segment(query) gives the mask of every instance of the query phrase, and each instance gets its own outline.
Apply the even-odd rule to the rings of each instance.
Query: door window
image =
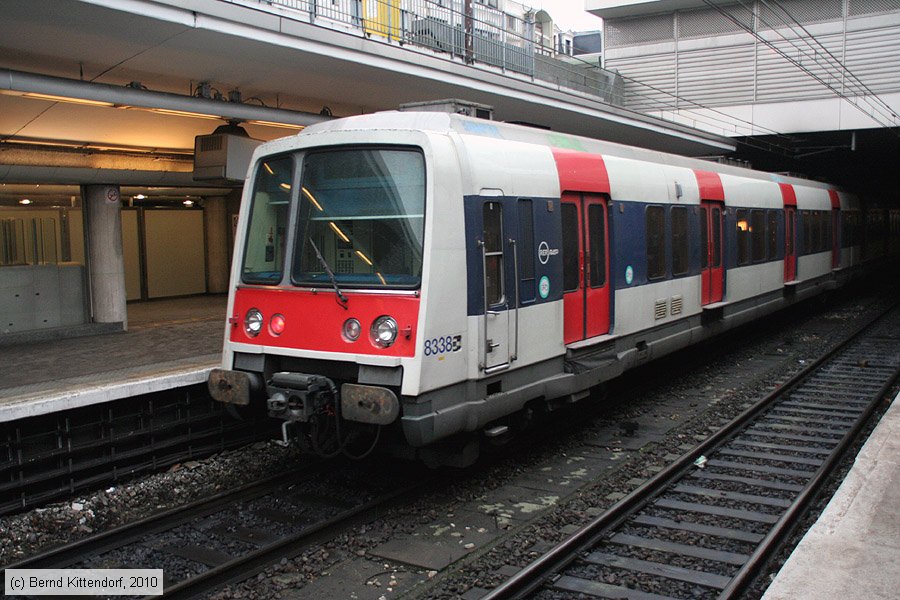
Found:
[[[578,289],[579,285],[579,241],[578,210],[575,204],[563,203],[561,209],[563,244],[563,256],[564,278],[563,283],[564,291],[568,292]]]
[[[495,305],[500,304],[504,301],[502,224],[502,206],[496,202],[489,202],[484,205],[483,211],[484,229],[485,283],[486,301],[488,305]]]
[[[606,278],[606,259],[605,250],[606,246],[605,235],[605,216],[602,205],[593,204],[588,206],[588,230],[590,253],[590,286],[594,288],[605,286]]]

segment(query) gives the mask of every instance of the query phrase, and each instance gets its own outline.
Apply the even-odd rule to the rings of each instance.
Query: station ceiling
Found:
[[[459,97],[495,107],[495,119],[533,123],[550,129],[694,156],[727,153],[734,146],[731,140],[610,106],[582,93],[570,92],[514,74],[471,68],[442,54],[384,43],[349,32],[315,26],[237,4],[215,0],[196,0],[186,9],[174,1],[7,0],[0,4],[4,33],[0,38],[0,69],[51,76],[79,83],[107,84],[181,95],[189,102],[196,95],[199,82],[209,82],[213,94],[239,91],[245,105],[338,116],[394,109],[402,103]],[[127,152],[190,157],[195,136],[211,133],[223,120],[30,97],[0,87],[0,141],[40,146],[55,145],[80,153]],[[245,122],[241,124],[253,138],[268,140],[296,133],[298,128]],[[3,179],[4,144],[0,144],[0,182],[35,183]],[[62,180],[48,172],[44,183],[80,183]],[[191,179],[183,177],[171,185],[191,186]]]

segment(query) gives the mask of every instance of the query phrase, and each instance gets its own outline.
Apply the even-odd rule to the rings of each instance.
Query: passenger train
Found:
[[[211,372],[208,383],[214,399],[237,405],[264,403],[270,416],[282,420],[285,439],[301,439],[318,454],[329,455],[375,444],[383,428],[427,460],[441,462],[438,442],[504,435],[517,415],[585,397],[592,388],[636,366],[845,283],[862,263],[896,249],[900,213],[865,209],[854,195],[820,183],[515,125],[434,112],[387,112],[336,120],[309,127],[296,136],[263,144],[254,154],[239,216],[229,298],[222,367]]]

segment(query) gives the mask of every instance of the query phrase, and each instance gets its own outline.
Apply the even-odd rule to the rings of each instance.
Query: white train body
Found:
[[[308,128],[300,135],[264,144],[255,153],[239,220],[222,367],[211,375],[210,388],[215,398],[233,403],[267,402],[270,414],[301,426],[333,420],[398,428],[410,446],[421,447],[454,435],[496,427],[531,403],[578,399],[595,386],[633,367],[840,284],[863,259],[860,207],[854,196],[817,183],[565,135],[448,114],[390,112],[338,120]]]

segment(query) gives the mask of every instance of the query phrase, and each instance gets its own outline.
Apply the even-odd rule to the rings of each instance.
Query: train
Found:
[[[260,406],[281,423],[283,436],[323,456],[368,454],[383,437],[433,465],[471,462],[481,441],[507,438],[527,416],[587,397],[591,390],[637,366],[846,283],[864,266],[898,250],[900,211],[867,206],[853,194],[827,184],[528,127],[448,113],[391,111],[332,120],[260,146],[252,158],[237,225],[221,366],[208,375],[210,395],[232,407]]]

